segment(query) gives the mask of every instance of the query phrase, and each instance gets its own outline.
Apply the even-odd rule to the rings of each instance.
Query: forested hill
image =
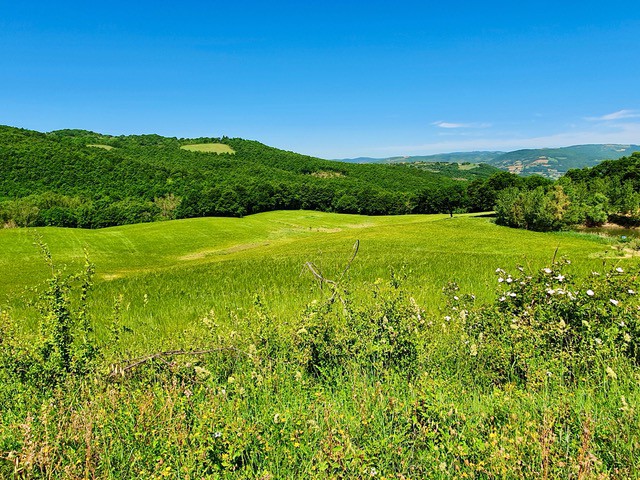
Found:
[[[45,133],[4,126],[0,128],[0,222],[5,225],[55,225],[93,228],[155,220],[201,216],[237,216],[277,209],[310,209],[348,213],[380,214],[427,213],[477,208],[471,203],[464,203],[467,186],[474,183],[476,190],[494,170],[485,166],[474,168],[446,168],[436,172],[399,165],[357,165],[320,159],[272,148],[255,141],[232,138],[209,138],[181,139],[150,135],[110,136],[83,130],[63,130]]]

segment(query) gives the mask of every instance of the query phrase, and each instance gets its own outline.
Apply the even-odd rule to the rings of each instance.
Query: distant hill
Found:
[[[526,175],[538,174],[550,178],[558,178],[571,169],[595,166],[604,160],[616,160],[640,150],[640,145],[598,144],[594,144],[548,149],[532,149],[518,150],[501,155],[489,163],[493,165],[517,174]]]
[[[557,179],[571,169],[595,166],[604,160],[615,160],[640,150],[640,145],[600,144],[592,144],[557,148],[541,149],[526,149],[509,152],[458,152],[424,156],[389,157],[377,159],[362,157],[355,159],[345,159],[346,162],[363,163],[402,163],[425,162],[485,163],[521,175],[540,175],[547,178]]]
[[[383,158],[361,157],[338,160],[349,163],[402,163],[425,162],[467,163],[489,163],[496,158],[504,153],[499,151],[494,152],[490,151],[474,151],[472,152],[457,152],[418,156],[400,156]]]

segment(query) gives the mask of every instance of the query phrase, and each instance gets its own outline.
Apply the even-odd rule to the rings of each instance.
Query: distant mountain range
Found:
[[[423,156],[408,156],[381,158],[360,157],[351,159],[342,159],[343,162],[356,163],[404,163],[427,162],[478,163],[485,163],[516,174],[525,175],[532,175],[537,174],[548,178],[557,179],[570,169],[587,167],[591,167],[605,160],[611,159],[615,160],[640,150],[640,145],[602,144],[591,144],[589,145],[580,145],[558,148],[534,149],[523,149],[510,152],[490,151],[457,152]]]

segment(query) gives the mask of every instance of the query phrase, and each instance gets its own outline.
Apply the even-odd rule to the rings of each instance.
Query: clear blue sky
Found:
[[[227,135],[255,139],[277,147],[328,158],[427,154],[447,151],[496,150],[589,143],[640,143],[640,3],[633,1],[410,1],[241,1],[24,2],[0,0],[0,123],[43,131],[65,128],[82,128],[110,134],[151,133],[182,137]]]

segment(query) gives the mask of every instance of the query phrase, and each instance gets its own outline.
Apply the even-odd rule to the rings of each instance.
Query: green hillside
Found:
[[[430,171],[398,165],[356,165],[320,159],[272,148],[255,141],[232,138],[177,139],[153,135],[110,136],[82,130],[66,130],[44,133],[0,126],[0,219],[7,225],[48,225],[92,228],[169,219],[208,216],[240,216],[273,210],[302,209],[374,215],[385,214],[430,213],[446,210],[420,200],[424,192],[461,185],[464,191],[468,179],[486,179],[493,171],[486,169],[455,171],[444,168]]]
[[[474,151],[472,152],[457,152],[428,155],[414,156],[400,156],[383,158],[361,157],[341,160],[350,163],[402,163],[425,162],[463,163],[489,163],[505,152],[497,151]]]
[[[524,175],[538,174],[550,178],[558,178],[571,169],[590,167],[594,166],[604,160],[615,160],[631,154],[636,151],[640,151],[640,145],[605,145],[595,144],[593,145],[581,145],[561,148],[545,149],[531,149],[514,151],[500,155],[489,163],[503,169],[507,169],[513,173]]]
[[[214,308],[221,314],[232,308],[248,308],[256,292],[282,317],[297,315],[299,305],[314,298],[313,277],[303,269],[304,262],[313,261],[330,277],[336,276],[343,266],[356,239],[360,240],[360,251],[350,273],[359,291],[377,278],[388,276],[389,268],[402,269],[403,265],[411,270],[408,281],[417,299],[433,312],[440,308],[443,286],[452,280],[486,300],[492,292],[495,268],[523,262],[540,266],[550,261],[556,248],[575,259],[581,271],[587,272],[602,261],[599,257],[611,248],[599,238],[566,234],[543,234],[498,227],[485,218],[412,215],[368,217],[305,211],[280,211],[238,218],[206,218],[124,226],[97,230],[49,228],[0,230],[0,297],[7,295],[14,299],[14,308],[19,308],[24,289],[42,282],[50,273],[34,241],[35,231],[49,247],[55,261],[73,271],[82,268],[85,249],[97,270],[98,311],[110,309],[114,298],[122,291],[134,307],[124,315],[136,330],[149,328],[146,321],[153,317],[153,325],[166,332],[179,330]],[[145,292],[154,302],[154,310],[142,311],[140,303]]]

